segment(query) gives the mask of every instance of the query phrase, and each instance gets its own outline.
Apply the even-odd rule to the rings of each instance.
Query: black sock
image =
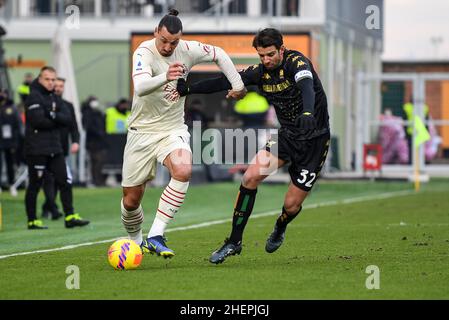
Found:
[[[257,191],[257,189],[252,190],[248,189],[241,185],[240,188],[239,194],[238,194],[234,210],[232,226],[232,231],[229,240],[236,244],[242,240],[243,232],[250,215],[253,209]]]
[[[282,208],[282,212],[279,216],[276,222],[276,226],[277,225],[279,229],[285,229],[290,222],[301,212],[302,208],[301,206],[299,210],[297,213],[296,213],[292,215],[287,213],[287,212],[285,209],[285,207]]]

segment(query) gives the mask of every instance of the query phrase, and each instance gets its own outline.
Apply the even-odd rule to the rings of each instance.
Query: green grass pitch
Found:
[[[3,192],[1,201],[3,209],[3,229],[0,236],[0,299],[178,299],[269,299],[449,299],[449,180],[435,180],[422,186],[421,192],[415,193],[412,184],[399,182],[332,182],[323,180],[318,184],[309,198],[301,215],[289,225],[283,246],[271,255],[264,251],[265,240],[271,231],[287,186],[262,184],[259,189],[255,207],[246,229],[242,255],[228,258],[224,264],[214,266],[208,262],[209,254],[219,246],[230,231],[230,221],[184,230],[179,227],[230,219],[238,186],[235,182],[190,187],[185,203],[167,234],[169,245],[177,254],[171,261],[146,254],[139,269],[131,271],[114,271],[107,262],[107,251],[111,241],[62,250],[6,257],[14,253],[29,252],[122,237],[126,235],[121,224],[119,206],[121,189],[75,189],[74,196],[77,211],[92,222],[88,227],[71,230],[64,229],[62,221],[45,221],[50,229],[39,231],[27,231],[22,190],[16,199]],[[148,232],[162,189],[148,188],[144,199],[145,221],[144,233]],[[66,266],[77,265],[80,271],[80,289],[66,289]],[[366,289],[367,267],[373,265],[379,268],[379,289]],[[39,205],[44,201],[40,194]]]

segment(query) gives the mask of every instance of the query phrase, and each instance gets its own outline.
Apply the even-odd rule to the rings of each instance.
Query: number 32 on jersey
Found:
[[[296,179],[299,184],[304,184],[306,187],[311,188],[313,183],[316,178],[316,173],[314,172],[309,172],[309,170],[303,169],[302,169],[300,174],[300,178]]]

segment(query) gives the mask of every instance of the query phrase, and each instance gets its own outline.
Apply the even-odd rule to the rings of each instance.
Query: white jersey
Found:
[[[147,95],[139,96],[134,92],[131,115],[128,121],[130,130],[153,133],[167,132],[186,127],[184,123],[184,107],[185,97],[180,97],[176,89],[177,81],[167,81],[165,77],[162,81],[163,84]],[[160,75],[165,75],[170,64],[177,61],[181,62],[184,66],[185,70],[184,78],[194,65],[206,62],[214,62],[216,59],[216,48],[213,46],[205,45],[196,41],[185,41],[181,40],[171,56],[167,57],[161,56],[155,45],[155,39],[142,42],[139,47],[135,50],[133,57],[133,70],[132,74],[133,78],[143,74],[148,74],[152,77],[156,77]]]

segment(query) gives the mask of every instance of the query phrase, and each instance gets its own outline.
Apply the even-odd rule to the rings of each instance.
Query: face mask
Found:
[[[100,108],[100,104],[98,100],[92,100],[90,103],[90,107],[95,110],[101,109]]]

